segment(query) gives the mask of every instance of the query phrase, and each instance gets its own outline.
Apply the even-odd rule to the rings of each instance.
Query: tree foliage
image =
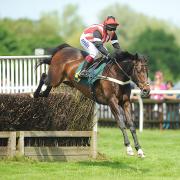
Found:
[[[45,25],[43,23],[41,19],[37,22],[36,22],[26,19],[13,20],[9,19],[5,19],[0,21],[0,26],[4,28],[0,28],[0,40],[1,38],[0,47],[0,54],[3,55],[30,55],[34,54],[34,50],[37,48],[48,48],[56,46],[64,41],[60,35],[59,35],[57,31],[53,30],[50,23]],[[46,30],[46,29],[50,29],[51,30]]]
[[[71,5],[67,5],[64,10],[60,17],[60,33],[63,38],[64,36],[65,41],[70,44],[74,46],[79,47],[80,45],[79,40],[80,36],[82,33],[85,26],[83,22],[83,18],[78,15],[78,7],[77,5],[69,4]]]
[[[37,48],[43,48],[47,49],[55,47],[64,42],[70,43],[72,45],[76,46],[80,46],[79,39],[81,33],[82,33],[84,26],[82,19],[77,13],[78,7],[75,5],[68,5],[61,14],[55,11],[47,13],[43,13],[38,21],[34,21],[29,19],[20,19],[16,20],[8,19],[0,19],[0,27],[4,27],[0,29],[0,55],[30,55],[34,54],[34,50]]]
[[[11,30],[7,30],[7,29],[3,27],[1,28],[0,29],[0,50],[1,54],[3,53],[5,55],[11,54],[11,52],[16,51],[18,48],[18,46],[16,42],[16,38],[14,36],[10,31]]]
[[[141,52],[142,53],[148,56],[149,60],[150,70],[150,74],[152,78],[156,70],[161,70],[163,71],[165,75],[165,79],[178,80],[176,79],[180,78],[179,72],[180,68],[180,46],[179,48],[175,41],[175,37],[171,34],[167,34],[164,30],[161,29],[157,30],[153,30],[149,28],[147,28],[144,32],[137,37],[135,41],[131,45],[129,49],[133,51]]]

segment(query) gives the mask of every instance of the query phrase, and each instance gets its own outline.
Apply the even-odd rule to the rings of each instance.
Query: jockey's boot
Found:
[[[86,61],[85,61],[82,68],[81,72],[79,73],[79,77],[87,77],[88,75],[88,71],[86,70],[90,67],[91,63]]]

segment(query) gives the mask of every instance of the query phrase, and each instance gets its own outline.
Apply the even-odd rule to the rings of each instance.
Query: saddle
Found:
[[[103,72],[106,65],[108,61],[106,59],[100,58],[102,59],[96,59],[93,63],[87,70],[87,76],[85,77],[80,78],[79,76],[79,72],[80,73],[83,66],[84,62],[81,63],[77,69],[74,77],[74,80],[77,82],[91,86],[92,86],[97,79],[98,79],[98,75],[101,75]]]

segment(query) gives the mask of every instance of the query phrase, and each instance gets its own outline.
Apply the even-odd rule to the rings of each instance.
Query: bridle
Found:
[[[148,78],[148,76],[147,63],[142,63],[139,65],[135,64],[133,65],[132,76],[136,77],[135,73],[136,74],[138,70],[137,71],[138,66],[141,66],[140,70],[140,72],[143,67],[146,71],[147,75]],[[114,61],[117,66],[121,71],[128,79],[132,81],[132,79],[130,75],[128,75],[128,74],[121,66],[117,61],[115,58]],[[138,85],[142,84],[141,85],[141,87],[142,91],[145,87],[149,86],[149,83],[147,82],[145,83],[142,81],[137,80],[137,78],[134,80],[133,81],[134,83]],[[127,61],[123,61],[124,63],[128,63],[133,60],[128,60]]]

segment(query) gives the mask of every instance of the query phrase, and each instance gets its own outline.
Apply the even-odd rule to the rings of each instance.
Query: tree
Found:
[[[131,44],[132,42],[133,44],[134,39],[147,29],[148,27],[154,30],[162,29],[166,32],[168,33],[172,33],[175,37],[175,41],[180,45],[180,28],[178,28],[169,22],[168,22],[154,18],[149,17],[141,13],[136,12],[131,8],[129,6],[123,5],[119,3],[117,3],[109,6],[100,12],[99,17],[99,21],[102,22],[107,15],[112,15],[116,17],[120,24],[120,25],[117,30],[117,34],[120,42],[123,49],[128,49]]]
[[[34,21],[27,19],[17,19],[19,20],[4,19],[0,20],[0,26],[2,27],[0,30],[0,49],[1,55],[30,55],[34,54],[34,50],[37,48],[43,48],[47,49],[55,47],[64,42],[62,38],[59,34],[59,28],[57,31],[57,25],[52,23],[56,22],[53,18],[55,19],[56,17],[52,15],[48,16],[46,16],[42,17],[39,21]]]
[[[66,6],[62,13],[60,17],[60,35],[64,38],[66,42],[74,46],[79,47],[80,45],[79,40],[80,36],[82,33],[85,26],[81,17],[77,14],[78,6],[76,5],[70,4]]]
[[[15,51],[18,49],[18,44],[17,46],[16,40],[12,33],[10,32],[11,31],[3,27],[1,27],[0,30],[0,54],[3,55],[10,55]]]
[[[179,72],[180,68],[180,46],[179,48],[175,41],[175,37],[171,34],[167,34],[163,29],[153,30],[149,28],[147,28],[143,33],[139,35],[131,45],[130,50],[136,52],[134,51],[140,52],[148,56],[149,58],[150,71],[151,79],[153,76],[156,70],[161,70],[163,71],[165,75],[165,79],[177,80],[180,76]]]
[[[38,48],[42,48],[49,49],[57,46],[62,43],[66,42],[76,47],[80,47],[79,39],[82,32],[83,32],[84,24],[81,17],[77,14],[78,7],[75,5],[67,5],[60,15],[57,11],[47,12],[42,14],[39,20],[35,21],[26,18],[22,19],[14,20],[6,18],[7,19],[0,19],[0,27],[2,27],[0,30],[1,41],[0,45],[1,55],[29,55],[34,54],[34,49]]]

